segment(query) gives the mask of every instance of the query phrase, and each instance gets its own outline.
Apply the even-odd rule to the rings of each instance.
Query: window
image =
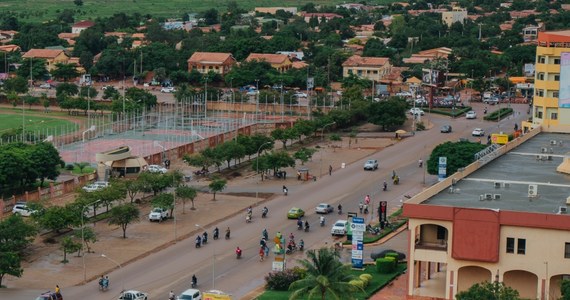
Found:
[[[559,91],[554,91],[552,95],[554,96],[552,97],[558,98],[559,96]]]
[[[554,58],[554,64],[555,64],[559,65],[560,63],[560,58]]]
[[[519,239],[521,238],[517,239],[517,254],[525,254],[526,250],[526,239]]]
[[[560,81],[560,75],[558,74],[559,75],[554,75],[554,81]]]
[[[513,238],[509,238],[509,237],[507,238],[506,251],[508,253],[514,253],[514,245],[515,239]]]
[[[570,258],[570,243],[565,243],[564,256],[564,258]]]
[[[537,75],[537,79],[540,80],[544,80],[544,73],[538,73]]]
[[[538,111],[537,109],[535,116],[537,118],[542,119],[543,117],[543,113],[542,111]]]
[[[542,97],[544,97],[544,90],[537,90],[537,96]]]
[[[555,120],[557,120],[557,113],[556,112],[552,112],[550,116],[550,119]]]
[[[543,64],[546,62],[546,58],[543,56],[539,56],[538,59],[538,63]]]
[[[446,231],[445,227],[439,226],[437,228],[437,239],[440,240],[445,240],[446,238]]]

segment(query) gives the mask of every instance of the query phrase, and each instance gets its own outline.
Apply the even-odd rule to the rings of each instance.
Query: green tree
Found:
[[[477,283],[471,287],[466,291],[461,292],[456,295],[456,299],[459,300],[485,299],[488,300],[520,300],[518,291],[506,286],[501,282],[495,281],[492,283],[486,281],[482,283]]]
[[[62,96],[74,96],[78,94],[79,92],[79,88],[76,84],[72,83],[60,83],[56,88],[56,96],[58,99]]]
[[[22,61],[22,65],[16,71],[16,73],[19,77],[26,78],[26,82],[31,76],[33,80],[43,80],[48,78],[49,74],[48,70],[46,68],[46,59],[36,59],[38,58],[33,59],[29,58]]]
[[[55,67],[56,68],[51,71],[52,76],[65,82],[69,81],[71,79],[75,78],[79,76],[79,72],[76,70],[76,66],[73,64],[67,64],[57,63],[56,65],[55,63]]]
[[[369,117],[368,119],[371,123],[382,126],[382,130],[388,130],[403,125],[406,120],[406,111],[407,105],[403,99],[397,98],[391,98],[386,101],[375,102],[369,105]]]
[[[129,224],[139,221],[140,219],[139,217],[140,213],[139,209],[133,204],[124,204],[113,207],[110,212],[110,216],[108,222],[112,225],[116,225],[120,226],[123,232],[123,238],[126,238],[126,230]]]
[[[213,199],[215,202],[216,198],[216,193],[224,190],[227,184],[227,181],[224,179],[217,177],[215,178],[214,178],[208,186],[210,190],[213,194]]]
[[[129,180],[125,181],[125,187],[127,194],[130,199],[130,203],[133,203],[134,201],[135,196],[141,191],[142,191],[143,183],[140,182],[137,177],[137,180]]]
[[[561,300],[570,300],[570,280],[562,280],[561,283],[561,288],[560,286],[562,296]]]
[[[286,144],[289,139],[293,139],[298,135],[296,131],[292,126],[291,128],[281,129],[283,128],[278,128],[272,131],[271,133],[271,137],[276,140],[280,140],[281,141],[283,145],[283,149],[287,149]]]
[[[92,227],[89,227],[85,226],[82,231],[81,227],[80,229],[75,229],[73,234],[76,239],[83,240],[84,242],[87,253],[92,253],[90,246],[90,243],[94,243],[97,241],[97,237],[95,232]]]
[[[173,195],[169,193],[162,193],[152,198],[151,203],[152,204],[154,208],[155,207],[161,208],[166,210],[170,210],[170,216],[174,215],[173,214],[174,206],[174,195]]]
[[[97,97],[98,93],[97,89],[92,86],[82,86],[79,91],[79,96],[92,99]],[[94,101],[92,104],[92,110],[94,106]]]
[[[227,165],[229,169],[231,168],[230,164],[232,159],[234,159],[237,165],[237,161],[245,156],[245,147],[237,142],[233,141],[228,141],[216,147],[219,152],[221,157],[227,162]]]
[[[210,158],[206,156],[201,153],[197,153],[190,155],[186,155],[183,157],[183,161],[189,165],[189,166],[200,167],[204,169],[208,169],[213,163],[210,159]]]
[[[294,153],[293,157],[300,160],[302,165],[312,158],[313,154],[317,152],[317,150],[312,148],[306,148],[304,147]]]
[[[288,152],[284,151],[275,151],[271,153],[270,153],[267,159],[268,167],[269,169],[273,169],[274,173],[278,170],[282,168],[290,167],[294,167],[295,165],[295,160]]]
[[[30,106],[29,107],[31,110],[32,105],[37,104],[40,102],[40,99],[37,97],[29,95],[25,95],[27,96],[24,96],[24,103]]]
[[[60,156],[58,150],[51,143],[47,142],[40,142],[33,146],[31,150],[30,157],[34,169],[37,175],[40,180],[40,185],[43,186],[45,179],[55,180],[59,176],[60,172],[59,169],[64,167],[65,163]]]
[[[37,233],[36,227],[30,222],[25,222],[22,216],[17,214],[13,214],[8,217],[0,221],[0,253],[5,252],[14,252],[20,255],[24,249],[33,242],[33,240]]]
[[[294,128],[301,138],[300,140],[302,141],[302,136],[306,137],[314,133],[316,129],[315,126],[314,122],[309,120],[300,119],[295,122],[295,123],[293,127]]]
[[[170,177],[165,174],[146,172],[142,172],[139,176],[137,180],[141,185],[141,190],[144,192],[152,192],[155,197],[160,191],[162,191],[170,186],[171,186],[172,182]]]
[[[460,142],[446,142],[435,147],[430,156],[427,162],[428,170],[427,168],[428,173],[433,175],[438,174],[438,169],[439,157],[447,157],[447,174],[452,175],[460,168],[465,167],[475,161],[474,155],[485,148],[487,146],[480,143],[477,143],[466,141]]]
[[[76,162],[78,163],[74,163],[74,166],[78,168],[79,169],[81,174],[85,173],[84,172],[84,169],[90,165],[90,163],[86,162]]]
[[[21,266],[21,257],[18,253],[10,251],[0,251],[0,288],[3,287],[2,282],[5,275],[9,275],[20,278],[23,273],[23,269]]]
[[[185,211],[185,206],[186,200],[190,200],[192,204],[191,210],[195,210],[194,201],[197,196],[197,191],[194,187],[186,186],[180,186],[176,188],[176,196],[180,198],[181,198],[183,206],[182,208],[182,212],[184,215]]]
[[[82,246],[80,242],[76,242],[73,238],[68,236],[63,238],[60,244],[61,248],[63,251],[63,258],[62,263],[66,263],[68,262],[67,257],[67,253],[72,253],[80,250]]]
[[[307,295],[309,300],[315,297],[323,300],[329,297],[336,299],[354,299],[352,294],[359,289],[348,282],[355,278],[350,273],[350,266],[342,264],[339,260],[341,255],[332,249],[324,248],[316,250],[307,250],[307,258],[299,261],[302,267],[306,269],[306,273],[305,277],[292,283],[288,289],[293,292],[289,299],[293,300],[301,297]]]
[[[71,205],[69,205],[64,207],[60,206],[53,206],[46,208],[44,212],[33,219],[36,219],[40,227],[49,230],[59,233],[64,229],[69,228],[75,225],[80,224],[80,214],[76,213]]]
[[[25,77],[17,76],[15,77],[6,79],[4,82],[4,90],[9,92],[22,94],[28,92],[29,86],[27,81]]]

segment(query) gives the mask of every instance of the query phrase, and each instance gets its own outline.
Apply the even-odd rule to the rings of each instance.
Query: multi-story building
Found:
[[[353,74],[359,77],[367,79],[376,81],[380,81],[385,75],[390,74],[392,65],[390,63],[389,58],[381,57],[363,57],[356,55],[350,57],[342,64],[343,68],[343,77],[348,77]]]
[[[566,213],[570,200],[570,184],[567,177],[570,172],[570,158],[566,155],[570,150],[570,134],[541,132],[540,126],[502,147],[493,146],[480,154],[475,162],[415,196],[403,205],[403,214],[409,218],[408,227],[410,231],[409,246],[407,299],[455,299],[456,294],[477,283],[498,281],[517,290],[522,299],[534,299],[549,300],[560,299],[560,281],[570,278],[570,215]]]
[[[458,22],[464,25],[464,21],[467,17],[467,10],[463,8],[457,7],[453,7],[451,11],[448,11],[442,12],[442,19],[443,23],[450,27],[456,22]]]
[[[246,59],[247,62],[256,61],[263,61],[269,63],[271,66],[273,68],[280,72],[284,72],[292,68],[292,63],[288,56],[284,54],[271,54],[251,53]]]
[[[232,66],[236,64],[236,60],[231,53],[200,52],[195,52],[188,60],[188,71],[190,72],[194,69],[203,74],[206,74],[210,72],[214,72],[219,74],[223,76],[231,70]]]
[[[527,128],[542,125],[544,131],[559,131],[570,132],[570,30],[562,31],[538,32],[535,69],[534,98],[532,102],[533,107],[532,112],[532,122],[523,122],[523,128]]]

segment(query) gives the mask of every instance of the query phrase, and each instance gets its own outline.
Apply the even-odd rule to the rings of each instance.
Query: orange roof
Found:
[[[107,37],[108,36],[112,36],[116,37],[121,38],[127,35],[126,34],[125,32],[105,32],[105,34],[103,34]]]
[[[308,64],[304,62],[300,61],[296,61],[292,62],[292,68],[298,69],[302,69],[309,66],[308,65]]]
[[[64,52],[63,50],[45,49],[31,49],[21,57],[26,58],[41,58],[52,59]]]
[[[72,27],[84,28],[88,28],[94,26],[95,24],[94,22],[87,20],[83,20],[85,21],[81,21],[72,25]]]
[[[143,39],[145,38],[145,34],[143,33],[135,33],[130,37],[135,38]]]
[[[61,32],[63,33],[59,33],[58,36],[61,39],[73,39],[79,36],[79,34],[75,33],[71,33]]]
[[[0,45],[0,52],[8,52],[19,51],[22,49],[17,45],[10,44],[8,45]]]
[[[203,63],[212,64],[222,64],[229,59],[233,59],[233,57],[231,53],[227,53],[207,52],[195,52],[188,60],[188,62],[193,63],[200,63],[205,64]]]
[[[383,66],[387,63],[389,62],[389,58],[383,57],[363,57],[356,55],[354,55],[350,57],[341,65],[344,67],[366,66],[373,67],[379,67]]]
[[[537,41],[538,39],[539,44],[546,43],[557,43],[563,42],[561,43],[566,43],[570,42],[570,30],[564,30],[560,31],[556,31],[538,32],[538,36]]]
[[[287,55],[281,54],[267,54],[255,53],[251,53],[246,59],[247,63],[248,62],[255,60],[261,61],[265,61],[271,64],[280,64],[285,63],[290,60],[289,59]]]

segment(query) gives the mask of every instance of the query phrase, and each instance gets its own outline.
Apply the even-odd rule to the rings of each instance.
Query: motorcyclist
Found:
[[[236,255],[236,256],[239,260],[240,257],[241,259],[242,251],[239,247],[240,246],[238,246],[235,251]]]
[[[339,215],[342,214],[342,206],[340,203],[337,208],[338,208],[338,213]]]
[[[320,225],[323,226],[325,225],[325,217],[324,216],[320,216]]]
[[[267,229],[264,228],[262,232],[262,237],[266,240],[268,240],[268,234]]]
[[[249,212],[246,216],[246,223],[248,223],[252,221],[252,214],[250,213]]]
[[[304,226],[305,231],[308,232],[310,227],[309,223],[306,219]]]
[[[297,224],[298,230],[302,229],[303,225],[303,223],[300,218],[297,220]]]
[[[367,206],[370,202],[370,196],[368,195],[367,194],[364,200],[364,202]]]
[[[175,300],[175,295],[173,291],[170,291],[169,294],[169,298],[167,299],[171,300]]]
[[[247,209],[247,214],[250,215],[252,214],[252,206],[249,206]]]
[[[213,239],[216,240],[219,238],[219,229],[216,227],[213,231]]]
[[[383,183],[383,190],[386,191],[387,189],[387,183],[385,180]]]
[[[207,243],[208,235],[207,231],[206,233],[205,231],[202,236],[202,243],[205,244]]]
[[[295,237],[294,237],[293,233],[290,233],[289,237],[289,241],[294,241]]]
[[[266,245],[266,239],[262,238],[260,241],[260,245],[263,249]]]
[[[367,206],[365,203],[364,207],[363,211],[364,209],[364,214],[368,214],[369,210],[368,209],[368,204]]]
[[[196,248],[202,247],[201,246],[201,244],[202,240],[200,235],[198,235],[195,240],[195,244]]]
[[[284,184],[283,187],[283,192],[286,197],[288,194],[288,189]]]
[[[196,287],[197,285],[197,278],[195,274],[194,273],[191,279],[191,281],[192,287]]]
[[[419,167],[421,168],[423,165],[423,160],[421,159],[419,159],[418,162]]]
[[[230,227],[227,227],[225,235],[225,238],[228,239],[230,238]]]
[[[266,217],[268,212],[268,208],[264,206],[262,210],[262,217]]]
[[[363,211],[363,203],[361,202],[359,202],[359,210],[361,214]]]
[[[302,251],[304,250],[304,242],[302,238],[299,243],[299,250]]]

